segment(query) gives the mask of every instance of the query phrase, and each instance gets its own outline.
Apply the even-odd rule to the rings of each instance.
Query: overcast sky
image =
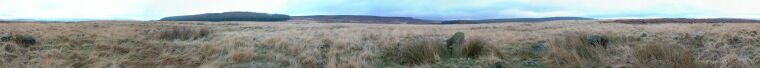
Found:
[[[246,11],[272,13],[295,15],[366,15],[389,16],[400,16],[439,20],[444,19],[478,19],[501,18],[542,17],[567,16],[587,17],[596,18],[651,18],[674,17],[709,18],[721,18],[725,17],[740,18],[760,18],[760,0],[0,0],[0,19],[46,19],[67,18],[106,19],[141,20],[153,20],[168,16],[185,15],[205,13],[213,13],[229,11]]]

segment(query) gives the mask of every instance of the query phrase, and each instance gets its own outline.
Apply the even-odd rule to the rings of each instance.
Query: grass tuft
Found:
[[[440,54],[441,55],[445,52],[443,47],[440,46],[444,44],[437,41],[430,39],[412,39],[414,40],[409,40],[400,44],[401,47],[399,48],[400,54],[400,59],[402,64],[419,64],[434,63],[440,60],[441,60]]]
[[[634,54],[639,63],[638,62],[638,66],[643,67],[653,68],[654,67],[661,67],[670,68],[675,67],[690,68],[694,68],[701,67],[697,59],[695,54],[684,47],[676,45],[668,45],[660,43],[650,43],[650,44],[637,47],[633,50],[635,50]]]
[[[203,38],[210,35],[212,32],[207,28],[201,28],[183,27],[173,27],[173,28],[162,30],[160,32],[158,37],[161,39],[166,40],[194,40],[198,39]]]
[[[483,39],[479,37],[471,37],[466,41],[466,45],[465,45],[460,49],[461,54],[460,55],[464,57],[472,58],[476,58],[480,56],[480,55],[483,51],[484,46],[486,45],[486,41]]]
[[[252,51],[248,50],[236,50],[238,51],[234,51],[231,55],[232,60],[237,63],[248,62],[252,60],[253,60],[253,58],[254,56]]]
[[[606,43],[608,39],[604,38],[604,37],[582,32],[566,32],[560,35],[549,43],[550,44],[549,49],[550,47],[549,54],[544,59],[546,63],[552,67],[600,67],[607,64],[603,64],[601,58],[604,58],[601,56],[608,55],[603,52],[607,50],[598,45],[602,44],[605,45],[609,45]]]

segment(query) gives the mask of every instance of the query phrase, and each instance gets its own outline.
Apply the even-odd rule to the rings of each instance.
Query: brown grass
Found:
[[[603,56],[607,54],[603,53],[605,45],[601,45],[598,43],[607,43],[609,42],[593,41],[596,40],[591,37],[594,36],[599,36],[591,34],[580,32],[564,32],[563,34],[559,34],[557,38],[549,42],[550,46],[549,45],[550,51],[545,60],[545,62],[549,64],[549,66],[554,67],[600,67],[605,64],[601,63]]]
[[[161,29],[159,35],[158,33],[158,38],[166,40],[195,40],[201,38],[203,38],[211,34],[211,31],[207,28],[201,28],[183,27],[173,27],[173,28],[162,30]]]
[[[234,52],[231,55],[232,60],[239,63],[240,62],[248,62],[252,60],[254,55],[253,55],[251,51],[247,50],[238,50]]]
[[[293,68],[319,68],[323,67],[344,68],[352,67],[359,68],[444,67],[495,67],[500,66],[508,68],[545,67],[626,67],[630,68],[645,67],[725,67],[756,68],[760,61],[760,49],[758,44],[760,40],[760,24],[752,23],[703,23],[689,24],[683,23],[645,24],[600,23],[589,21],[561,21],[537,23],[468,24],[458,25],[431,25],[320,23],[264,22],[189,22],[146,21],[148,22],[112,21],[102,22],[95,21],[78,23],[0,23],[0,34],[9,33],[34,37],[36,44],[25,46],[13,41],[0,42],[0,68],[78,67],[107,68],[169,68],[173,67],[188,68],[202,67],[207,68],[249,68],[253,67],[276,68],[280,67]],[[454,50],[465,57],[446,58],[441,55],[447,40],[456,32],[463,32],[467,36],[464,45]]]
[[[658,43],[660,44],[652,44],[644,45],[634,48],[634,54],[637,60],[638,61],[637,66],[644,67],[666,67],[670,68],[674,67],[689,68],[693,68],[702,67],[700,62],[697,61],[697,56],[692,52],[684,47],[675,45],[669,45],[662,43]]]
[[[420,64],[433,63],[443,59],[442,57],[446,56],[443,54],[445,51],[443,47],[446,44],[442,44],[442,41],[436,41],[428,39],[415,39],[413,40],[408,40],[404,42],[406,43],[400,43],[400,47],[399,49],[401,54],[400,55],[401,59],[398,59],[402,61],[401,63],[408,64]]]
[[[461,49],[462,50],[458,52],[462,52],[461,56],[462,55],[466,57],[472,58],[476,58],[480,56],[483,52],[484,48],[487,43],[486,39],[485,39],[478,37],[470,37],[472,38],[467,39],[464,46],[460,47]]]

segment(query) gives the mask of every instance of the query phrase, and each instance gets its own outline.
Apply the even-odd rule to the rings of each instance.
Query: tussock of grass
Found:
[[[247,62],[252,60],[254,55],[253,54],[250,50],[238,50],[234,52],[231,55],[232,60],[236,62],[237,63],[243,62]]]
[[[546,56],[545,62],[552,67],[602,67],[606,64],[602,64],[604,56],[608,55],[605,48],[609,45],[609,39],[607,39],[602,36],[581,32],[566,32],[557,36],[560,36],[550,42],[550,46],[549,55]]]
[[[746,59],[748,58],[745,58],[741,57],[736,54],[729,54],[722,58],[721,62],[719,67],[724,68],[748,68],[753,67],[753,64],[750,64],[749,60]]]
[[[443,47],[440,46],[445,45],[441,42],[429,39],[414,39],[412,40],[408,40],[403,43],[399,43],[401,47],[399,49],[400,53],[400,57],[401,63],[408,64],[419,64],[434,63],[442,59],[441,56],[446,52]]]
[[[460,56],[471,58],[476,58],[480,56],[483,52],[485,45],[486,47],[487,42],[483,39],[479,37],[472,37],[467,40],[466,41],[464,46],[460,47],[460,51],[457,52],[461,52]]]
[[[163,30],[162,29],[158,35],[159,40],[160,39],[167,40],[194,40],[208,36],[212,33],[211,32],[208,28],[201,28],[183,27],[174,27],[172,28]]]
[[[700,63],[696,60],[697,56],[692,52],[684,47],[675,45],[669,45],[662,43],[652,43],[650,44],[644,45],[634,48],[634,54],[637,60],[638,61],[637,66],[644,67],[650,67],[648,68],[657,67],[663,67],[670,68],[674,67],[693,68],[702,67]]]

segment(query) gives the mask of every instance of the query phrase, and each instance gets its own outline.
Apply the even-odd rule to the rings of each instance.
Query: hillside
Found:
[[[291,17],[294,18],[291,20],[303,20],[314,21],[324,23],[365,23],[384,24],[404,24],[402,23],[411,24],[428,24],[435,23],[435,21],[425,20],[408,17],[389,17],[377,16],[357,15],[315,15],[313,16],[295,16]]]
[[[290,15],[278,14],[259,13],[255,12],[225,12],[221,13],[209,13],[193,15],[173,16],[160,19],[160,21],[286,21],[290,19]]]
[[[490,23],[496,23],[513,22],[545,22],[550,21],[567,20],[595,20],[591,18],[575,17],[548,17],[546,18],[512,18],[496,19],[492,19],[474,20],[458,20],[444,21],[440,23],[445,24],[473,24]]]

